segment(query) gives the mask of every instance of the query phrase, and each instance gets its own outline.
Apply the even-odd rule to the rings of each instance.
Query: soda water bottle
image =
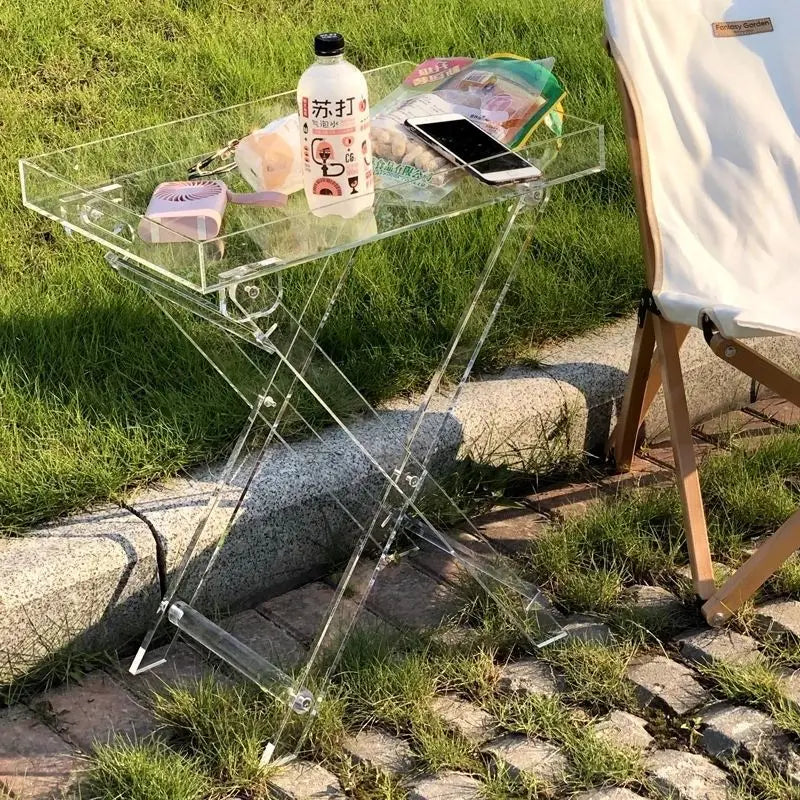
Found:
[[[372,205],[374,197],[374,184],[370,136],[368,91],[364,75],[344,58],[344,37],[337,33],[321,33],[314,38],[316,60],[302,75],[298,84],[297,95],[301,132],[304,187],[310,209],[318,216],[334,214],[349,218]]]

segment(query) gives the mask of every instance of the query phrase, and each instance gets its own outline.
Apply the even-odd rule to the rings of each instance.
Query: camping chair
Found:
[[[709,624],[722,625],[800,546],[800,510],[796,513],[716,590],[680,360],[680,348],[691,326],[700,327],[713,354],[800,407],[800,381],[741,341],[760,336],[800,336],[800,302],[798,298],[800,248],[800,4],[778,0],[605,0],[608,48],[616,64],[645,258],[647,286],[642,301],[625,396],[611,446],[619,470],[630,468],[643,418],[663,382],[694,586]]]

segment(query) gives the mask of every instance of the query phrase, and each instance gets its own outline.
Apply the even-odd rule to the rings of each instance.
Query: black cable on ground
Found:
[[[167,589],[167,572],[166,551],[163,540],[161,535],[152,523],[139,511],[125,503],[120,503],[121,507],[125,509],[137,517],[145,524],[152,534],[155,543],[156,557],[156,561],[159,583],[160,594],[162,599],[166,595]]]

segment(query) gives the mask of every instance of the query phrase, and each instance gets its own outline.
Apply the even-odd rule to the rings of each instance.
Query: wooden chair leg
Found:
[[[645,400],[649,384],[649,377],[655,344],[655,337],[652,314],[646,314],[643,326],[637,327],[633,348],[624,397],[617,425],[610,438],[609,448],[613,453],[617,468],[621,472],[629,472],[636,447]]]
[[[661,375],[661,365],[659,351],[656,349],[653,359],[645,393],[643,406],[641,414],[640,425],[642,424],[662,384]],[[690,330],[688,326],[673,324],[678,349],[680,350],[688,335]]]
[[[691,434],[691,428],[679,355],[679,332],[676,326],[658,317],[653,320],[657,345],[660,355],[663,385],[679,490],[683,509],[688,549],[694,586],[697,595],[704,600],[710,598],[715,590],[712,564],[699,479]]]
[[[710,625],[718,626],[724,623],[749,598],[753,596],[758,589],[796,550],[800,549],[800,511],[797,511],[778,531],[758,547],[756,551],[721,587],[702,607],[703,613]]]
[[[617,468],[621,473],[630,470],[634,454],[637,448],[640,429],[646,416],[662,384],[659,353],[655,348],[655,337],[652,319],[652,315],[648,314],[645,320],[645,325],[637,330],[625,394],[619,420],[609,440],[609,451],[613,452]],[[678,348],[681,347],[689,332],[690,327],[675,325]],[[642,374],[647,363],[650,372],[646,377]]]
[[[785,399],[800,407],[800,380],[790,373],[762,356],[756,351],[737,340],[725,338],[718,333],[712,336],[708,345],[717,356],[769,388]]]

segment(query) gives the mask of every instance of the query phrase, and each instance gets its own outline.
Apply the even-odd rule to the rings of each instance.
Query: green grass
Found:
[[[492,767],[469,742],[434,718],[428,706],[435,695],[449,692],[480,706],[497,718],[503,731],[521,733],[557,744],[568,759],[568,771],[556,796],[571,797],[593,787],[628,786],[643,796],[653,796],[639,754],[611,745],[593,732],[593,722],[613,710],[627,710],[646,717],[657,746],[702,752],[698,718],[672,718],[651,707],[642,712],[624,675],[632,658],[645,652],[674,654],[669,621],[633,615],[626,592],[633,583],[657,583],[679,590],[682,583],[675,570],[686,562],[676,497],[670,488],[623,494],[579,519],[552,526],[520,559],[520,566],[547,585],[561,609],[579,612],[592,611],[608,621],[615,633],[608,644],[566,640],[537,653],[559,673],[561,690],[556,697],[502,695],[498,688],[500,669],[505,662],[529,654],[530,645],[497,611],[497,606],[467,583],[463,588],[471,596],[458,623],[471,626],[470,634],[458,638],[391,633],[355,635],[348,641],[310,736],[302,742],[302,755],[325,765],[357,800],[397,800],[406,796],[398,781],[351,762],[341,751],[342,736],[368,726],[379,728],[409,743],[418,774],[453,769],[473,774],[482,781],[485,800],[548,798],[553,790],[542,784]],[[173,690],[156,699],[156,712],[172,738],[169,752],[157,745],[120,745],[99,751],[92,759],[89,798],[138,797],[139,788],[159,779],[165,764],[176,763],[170,797],[182,800],[201,785],[212,800],[233,796],[263,798],[270,773],[257,769],[258,756],[284,710],[253,687],[231,687],[204,680],[194,689]],[[780,508],[765,487],[784,485],[794,498],[799,434],[789,433],[772,438],[762,451],[725,453],[702,465],[701,477],[708,495],[715,559],[734,567],[751,538],[769,531]],[[794,738],[800,737],[800,714],[783,692],[781,670],[800,666],[800,647],[771,638],[764,643],[765,662],[757,665],[714,664],[702,668],[700,679],[714,697],[761,709]],[[744,800],[800,799],[800,792],[770,765],[755,761],[729,766],[736,797]],[[592,574],[597,571],[612,577],[614,590],[592,595]],[[701,624],[693,601],[686,600],[684,627]],[[288,726],[284,745],[290,748],[300,741],[301,724]],[[764,596],[780,595],[786,579],[768,583]],[[183,781],[184,764],[192,764],[200,783]],[[743,614],[732,623],[747,632],[748,617]],[[140,757],[152,749],[151,761]]]
[[[625,642],[612,646],[596,643],[567,640],[567,644],[551,648],[543,654],[546,659],[560,670],[564,681],[564,693],[566,697],[598,714],[617,708],[632,710],[635,706],[632,689],[624,680],[625,671],[634,653],[634,648]]]
[[[504,731],[524,733],[559,745],[570,762],[566,782],[574,792],[592,787],[642,783],[642,766],[637,754],[611,745],[595,736],[588,724],[593,719],[578,707],[572,694],[559,698],[522,698],[497,695],[496,680],[502,656],[489,645],[446,646],[426,637],[395,635],[354,637],[348,644],[309,738],[304,741],[300,754],[325,765],[355,797],[365,800],[392,800],[406,796],[398,780],[353,763],[341,750],[342,737],[366,726],[377,727],[408,742],[414,756],[414,775],[454,769],[478,776],[485,783],[486,798],[536,798],[550,795],[547,785],[491,767],[470,742],[448,728],[430,713],[429,703],[436,694],[453,692],[494,714]],[[93,757],[87,790],[89,798],[110,798],[127,786],[131,796],[138,797],[138,788],[158,779],[164,767],[175,761],[175,775],[167,796],[182,800],[199,784],[212,799],[232,796],[265,797],[271,770],[257,767],[261,750],[274,732],[285,708],[251,686],[228,686],[206,679],[192,688],[172,689],[156,698],[155,711],[170,738],[171,751],[155,744],[133,747],[123,742],[97,751]],[[297,744],[303,720],[296,718],[285,732],[284,747]],[[585,687],[601,694],[610,684],[610,678],[585,677]],[[190,763],[197,774],[197,783],[184,786],[181,769]],[[149,750],[154,754],[150,765],[139,756]]]
[[[526,560],[534,578],[561,600],[568,610],[575,611],[606,613],[619,603],[625,584],[657,582],[667,576],[681,560],[683,544],[679,506],[676,494],[670,490],[644,490],[591,510],[586,516],[566,523],[534,546]]]
[[[786,695],[782,687],[781,676],[773,665],[766,662],[744,665],[719,662],[706,665],[700,669],[712,683],[720,694],[729,700],[750,705],[760,709],[772,716],[781,728],[792,733],[796,736],[800,736],[800,710]]]
[[[175,471],[223,452],[241,425],[246,410],[199,355],[141,294],[106,268],[102,249],[21,208],[15,159],[250,99],[290,87],[309,60],[312,33],[333,27],[346,33],[351,60],[365,68],[405,59],[511,51],[534,57],[556,55],[558,73],[570,90],[568,110],[608,125],[608,172],[556,193],[478,368],[493,369],[515,358],[527,358],[543,340],[575,334],[630,308],[641,280],[640,255],[611,67],[602,47],[601,0],[572,0],[561,4],[532,0],[499,5],[485,0],[411,0],[400,15],[388,0],[292,3],[275,0],[239,0],[221,5],[195,0],[87,1],[11,0],[0,19],[3,58],[0,67],[0,376],[0,529],[12,532]],[[433,358],[449,337],[480,260],[487,253],[497,212],[488,212],[476,237],[474,223],[459,221],[414,235],[406,242],[372,247],[344,296],[323,343],[367,396],[376,400],[420,386],[432,372]]]
[[[87,651],[85,645],[79,642],[59,648],[51,647],[51,640],[45,635],[40,633],[26,641],[16,641],[17,652],[5,652],[1,664],[3,679],[0,683],[0,708],[25,701],[56,686],[77,682],[87,673],[110,665],[114,660],[114,655],[106,651]],[[49,649],[50,654],[42,659],[40,650],[42,646]],[[65,629],[58,627],[58,633],[63,637]]]
[[[503,698],[490,704],[490,709],[508,730],[525,734],[530,737],[546,739],[561,746],[565,755],[569,758],[571,769],[566,784],[575,789],[606,785],[620,785],[641,780],[643,774],[641,760],[638,753],[614,746],[596,735],[591,727],[587,725],[588,720],[585,714],[570,708],[557,698],[533,696],[521,700],[514,698]]]
[[[160,744],[138,744],[122,741],[97,747],[85,782],[80,791],[81,800],[171,800],[202,800],[208,796],[210,782],[202,772],[198,761],[184,756]]]
[[[745,800],[800,800],[800,787],[795,783],[780,775],[772,768],[757,760],[747,763],[737,763],[732,766],[731,770],[734,780],[734,785],[738,793],[733,796]]]
[[[625,587],[637,584],[664,585],[681,594],[688,588],[678,569],[688,564],[680,505],[675,488],[638,490],[602,503],[583,516],[554,527],[552,534],[537,541],[523,559],[524,570],[558,600],[567,611],[592,612],[611,617],[629,629],[644,622],[626,609]],[[700,470],[713,560],[722,568],[734,569],[744,560],[756,540],[775,531],[800,505],[797,477],[800,461],[800,435],[791,432],[769,437],[758,450],[739,449],[707,458]],[[800,563],[793,557],[766,583],[759,596],[763,598],[795,592],[800,584]],[[660,627],[664,633],[670,629],[670,620],[648,620],[651,629]]]

